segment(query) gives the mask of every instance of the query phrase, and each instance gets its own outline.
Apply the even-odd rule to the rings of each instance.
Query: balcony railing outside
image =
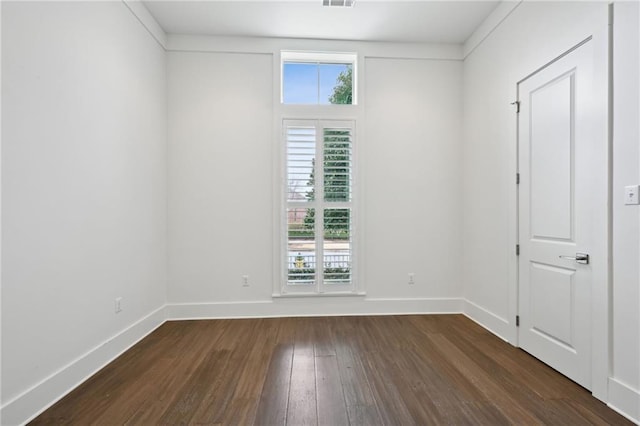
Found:
[[[311,284],[315,281],[316,259],[316,255],[298,253],[297,255],[288,255],[288,280],[290,284]],[[333,283],[340,284],[350,282],[351,278],[351,258],[350,254],[343,254],[339,255],[325,255],[323,260],[324,276],[324,283],[329,284]]]

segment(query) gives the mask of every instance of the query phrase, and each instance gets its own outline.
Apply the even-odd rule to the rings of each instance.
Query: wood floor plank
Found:
[[[476,348],[480,349],[480,353],[490,357],[497,363],[512,374],[525,380],[529,385],[529,390],[542,398],[544,396],[548,398],[561,398],[565,393],[568,387],[572,387],[575,383],[570,383],[570,379],[562,380],[555,373],[551,375],[546,374],[546,366],[541,366],[539,361],[516,348],[510,348],[503,345],[497,345],[489,339],[484,339],[478,341],[474,344]]]
[[[193,418],[195,424],[211,424],[222,423],[233,402],[233,397],[240,383],[238,379],[247,367],[251,348],[261,334],[260,320],[242,320],[233,324],[238,327],[229,327],[228,332],[221,337],[220,342],[224,343],[227,339],[232,341],[229,350],[231,354],[226,360],[225,365],[219,364],[223,369],[216,375],[203,374],[198,377],[199,382],[210,389],[195,411]]]
[[[256,400],[258,401],[266,378],[271,354],[277,338],[277,327],[275,322],[271,319],[261,320],[261,327],[256,327],[260,331],[249,345],[249,353],[237,378],[237,385],[233,395],[231,404],[225,415],[223,422],[225,424],[253,424],[255,419],[257,408]]]
[[[292,364],[291,381],[289,391],[289,397],[287,413],[287,424],[298,425],[317,425],[317,406],[316,387],[315,364],[313,330],[313,318],[298,318],[296,322],[296,328],[294,350]]]
[[[375,406],[375,402],[368,379],[360,358],[356,358],[349,351],[343,351],[337,358],[338,370],[342,386],[343,392],[347,406]]]
[[[493,403],[485,402],[478,402],[476,403],[466,403],[462,404],[455,409],[450,411],[450,414],[458,413],[456,420],[453,420],[452,416],[448,417],[447,422],[449,424],[489,425],[494,426],[508,425],[512,424]]]
[[[474,351],[474,362],[491,375],[494,381],[503,389],[521,406],[525,407],[545,424],[552,424],[557,422],[557,418],[551,417],[548,409],[549,399],[556,399],[562,397],[562,391],[568,389],[564,386],[570,385],[575,388],[575,384],[563,377],[556,375],[555,379],[563,380],[546,380],[542,378],[547,367],[543,365],[532,357],[521,359],[521,363],[515,366],[501,355],[499,351],[492,350],[481,345],[483,338],[472,342],[453,332],[453,337],[449,340],[462,351],[467,353]],[[477,351],[477,347],[484,347],[484,351]],[[529,386],[522,386],[523,379]]]
[[[394,384],[384,362],[377,352],[367,352],[363,354],[365,361],[365,369],[369,377],[374,397],[375,402],[383,422],[386,425],[404,425],[415,424],[415,421],[397,388]]]
[[[291,377],[293,357],[293,345],[279,343],[275,347],[271,356],[266,378],[264,382],[263,389],[261,393],[255,421],[255,425],[282,425],[286,424]]]
[[[167,358],[160,358],[150,365],[152,367],[136,380],[132,380],[133,386],[127,386],[126,391],[121,393],[118,397],[114,398],[102,412],[91,420],[91,424],[99,425],[111,422],[115,424],[126,424],[129,420],[138,411],[139,406],[154,398],[156,390],[155,385],[161,381],[161,377],[173,366],[174,360]]]
[[[546,403],[546,415],[547,417],[546,424],[581,425],[599,425],[603,426],[611,424],[603,419],[586,410],[581,409],[579,405],[567,400],[561,399],[554,399]]]
[[[350,333],[351,339],[348,343],[353,351],[358,354],[361,353],[377,351],[384,342],[377,340],[375,335],[372,334],[373,328],[370,323],[371,317],[355,317],[351,318],[345,318],[346,320],[344,326]]]
[[[352,405],[347,407],[348,413],[348,418],[350,426],[371,426],[382,425],[383,423],[377,408],[375,405]]]
[[[313,333],[313,337],[314,353],[316,357],[323,356],[334,356],[336,353],[333,335],[336,319],[333,317],[327,317],[323,318],[318,318],[316,324],[312,327]]]
[[[257,406],[257,400],[254,398],[246,398],[234,397],[226,411],[224,420],[218,424],[225,425],[251,425],[255,423],[255,418]]]
[[[31,424],[98,425],[197,425],[379,425],[444,424],[459,425],[554,424],[571,425],[627,425],[631,423],[591,396],[589,392],[524,352],[506,343],[462,315],[412,315],[379,317],[286,318],[197,321],[174,321],[166,323],[35,419]]]
[[[213,417],[224,405],[225,401],[223,392],[220,392],[220,387],[224,382],[224,375],[228,367],[233,352],[226,350],[213,350],[203,359],[198,368],[190,378],[183,386],[179,393],[180,397],[173,401],[165,411],[159,422],[163,424],[177,424],[183,422],[192,423],[205,423]]]
[[[486,395],[471,381],[469,377],[459,370],[448,356],[439,349],[437,345],[427,337],[434,335],[440,335],[448,333],[448,328],[441,325],[436,328],[431,323],[431,328],[424,330],[415,326],[410,322],[404,325],[402,333],[405,339],[410,342],[413,349],[408,351],[407,355],[417,376],[421,377],[427,388],[427,392],[433,399],[435,404],[445,410],[449,409],[448,407],[460,404],[486,401]]]
[[[215,386],[207,386],[205,382],[220,380],[220,373],[224,372],[229,359],[232,355],[232,351],[222,343],[224,335],[230,333],[229,328],[237,326],[233,323],[226,323],[221,336],[218,336],[215,346],[211,345],[201,355],[190,357],[188,365],[188,373],[183,376],[184,380],[179,383],[179,387],[172,392],[173,398],[165,400],[155,408],[160,408],[161,413],[155,413],[152,419],[144,412],[139,413],[150,422],[154,420],[162,424],[171,424],[180,421],[188,423],[196,413],[201,404],[206,400],[210,400],[211,394],[216,388]],[[178,385],[174,382],[173,386]]]
[[[315,358],[313,355],[313,346],[309,346],[302,344],[299,348],[297,343],[293,353],[291,380],[289,391],[289,397],[287,413],[286,424],[297,425],[317,425],[317,404],[316,391]]]
[[[368,378],[362,362],[362,358],[356,354],[357,350],[353,344],[358,334],[358,329],[354,327],[354,322],[352,318],[341,317],[336,319],[332,335],[336,352],[336,358],[344,397],[347,408],[350,425],[373,425],[382,424],[382,419],[378,410]]]
[[[349,424],[347,411],[337,360],[335,356],[320,356],[315,358],[316,368],[317,402],[318,424],[326,426],[337,426]]]
[[[416,376],[415,372],[411,367],[407,368],[409,364],[406,360],[407,352],[403,350],[395,353],[381,352],[373,354],[374,357],[378,358],[380,367],[385,369],[388,375],[388,379],[393,383],[398,394],[416,424],[441,424],[443,419],[432,399],[424,390],[422,383]]]
[[[220,329],[220,325],[211,323],[181,322],[177,323],[167,323],[118,358],[117,362],[113,362],[97,373],[62,400],[33,421],[33,425],[41,422],[48,423],[48,415],[62,420],[64,424],[72,424],[85,425],[102,421],[109,412],[121,412],[133,407],[134,411],[138,404],[144,404],[144,401],[132,401],[130,395],[134,389],[144,384],[138,379],[151,368],[171,355],[170,345],[189,345],[191,349],[189,356],[182,356],[188,360],[193,356],[198,356],[215,340],[216,332]],[[160,398],[172,397],[174,387],[167,387]],[[170,376],[172,384],[182,383],[181,377]],[[202,341],[198,338],[202,334],[208,335],[214,340]],[[146,402],[146,395],[141,394]],[[69,411],[69,406],[75,408]],[[186,362],[182,367],[187,368]]]
[[[491,372],[493,378],[523,406],[525,406],[546,424],[556,424],[559,420],[555,410],[547,409],[555,404],[568,404],[561,412],[570,411],[570,406],[575,406],[575,410],[585,410],[585,417],[592,417],[597,420],[589,421],[589,424],[597,424],[616,420],[609,418],[612,410],[602,410],[606,405],[594,403],[593,398],[587,391],[579,387],[569,379],[552,370],[535,358],[516,348],[507,345],[495,344],[500,342],[490,335],[481,336],[476,333],[472,341],[460,335],[461,329],[451,330],[450,340],[463,352],[475,352],[474,361],[486,371]],[[574,400],[566,401],[563,397],[573,392]],[[582,401],[589,401],[590,410],[582,406]],[[602,418],[597,412],[603,413]],[[523,381],[528,386],[522,386]],[[571,419],[564,419],[565,423]],[[574,413],[570,418],[576,417]],[[550,400],[561,400],[556,402]]]
[[[472,359],[460,350],[444,336],[432,334],[429,337],[437,346],[440,351],[447,356],[460,372],[471,379],[471,380],[482,393],[484,393],[489,401],[494,401],[500,407],[503,414],[513,423],[530,425],[541,424],[541,420],[523,406],[519,405],[512,395],[498,385],[493,377],[476,364]]]
[[[621,420],[619,415],[608,407],[603,403],[598,401],[594,402],[590,399],[585,402],[581,399],[571,399],[561,398],[561,411],[573,414],[574,412],[576,417],[581,417],[585,419],[585,424],[602,425],[611,425],[620,424]],[[573,415],[569,415],[565,417],[573,418]],[[590,394],[588,398],[593,398]]]

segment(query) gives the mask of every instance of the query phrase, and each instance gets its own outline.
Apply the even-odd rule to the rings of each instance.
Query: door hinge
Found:
[[[520,319],[519,315],[517,316],[516,317],[516,326],[519,327],[520,323]]]
[[[520,174],[518,173],[516,173],[516,184],[519,185],[520,183]]]
[[[520,254],[520,246],[518,243],[516,246],[516,255],[519,256]]]
[[[516,105],[516,113],[520,113],[520,101],[515,101],[510,104],[512,105]]]

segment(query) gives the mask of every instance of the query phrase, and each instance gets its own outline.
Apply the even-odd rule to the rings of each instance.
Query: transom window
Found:
[[[305,105],[356,104],[354,79],[356,58],[355,54],[339,53],[282,52],[282,104]]]

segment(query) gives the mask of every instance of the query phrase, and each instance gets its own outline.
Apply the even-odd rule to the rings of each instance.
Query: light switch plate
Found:
[[[640,204],[639,195],[640,189],[640,185],[633,185],[629,186],[625,186],[625,194],[624,196],[626,205],[636,205]]]

